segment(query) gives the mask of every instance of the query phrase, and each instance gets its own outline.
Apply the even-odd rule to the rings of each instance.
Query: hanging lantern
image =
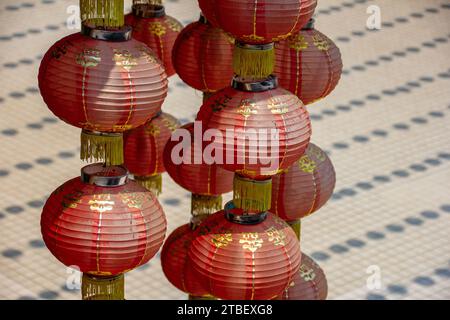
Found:
[[[167,93],[167,78],[163,68],[158,60],[147,46],[131,38],[131,29],[123,26],[123,1],[89,0],[81,0],[83,23],[82,33],[72,34],[55,43],[44,56],[39,71],[39,85],[42,97],[49,108],[57,117],[72,125],[83,129],[81,137],[81,159],[86,160],[103,160],[108,164],[115,165],[123,163],[123,148],[122,132],[142,125],[158,113]],[[97,17],[101,9],[106,10],[107,15]]]
[[[277,87],[276,77],[270,77],[265,80],[257,82],[247,82],[235,76],[232,86],[218,92],[202,105],[196,119],[202,121],[206,129],[215,129],[220,131],[223,137],[222,141],[212,143],[216,153],[222,156],[224,169],[237,173],[234,183],[234,201],[240,208],[264,211],[270,209],[271,176],[290,166],[302,156],[309,142],[311,131],[309,115],[300,100],[286,90]],[[228,138],[230,132],[234,135]]]
[[[124,137],[124,154],[125,166],[134,176],[135,181],[139,183],[157,195],[161,194],[162,188],[162,180],[161,173],[165,172],[163,157],[164,148],[174,130],[180,126],[179,120],[169,114],[161,112],[148,123],[135,129],[125,132]]]
[[[147,0],[148,1],[137,0],[133,1],[132,13],[125,16],[125,20],[126,24],[132,26],[133,30],[133,38],[144,43],[155,52],[164,65],[166,73],[170,78],[175,72],[172,62],[172,49],[176,39],[182,28],[182,24],[174,18],[166,14],[164,6],[161,5],[161,1]]]
[[[273,177],[272,188],[272,203],[270,211],[281,218],[287,221],[292,221],[303,218],[313,213],[319,209],[328,201],[332,194],[335,186],[336,178],[335,171],[331,161],[325,152],[314,144],[310,143],[304,155],[288,169]]]
[[[44,242],[52,254],[66,266],[77,266],[83,274],[82,294],[84,299],[123,299],[123,274],[149,261],[159,249],[164,239],[166,228],[165,216],[155,196],[133,181],[128,181],[126,168],[116,166],[104,167],[100,164],[94,164],[83,168],[80,176],[68,181],[53,192],[44,206],[41,219],[41,229]]]
[[[299,31],[313,15],[317,2],[316,0],[282,0],[275,1],[261,0],[257,1],[251,0],[240,1],[236,0],[199,0],[200,7],[205,15],[214,25],[223,29],[238,41],[234,52],[233,65],[235,72],[242,77],[250,77],[263,78],[269,76],[273,71],[274,55],[273,42],[279,41]]]
[[[173,63],[176,71],[180,78],[190,86],[198,90],[208,93],[217,91],[229,85],[233,75],[232,64],[232,56],[234,40],[223,32],[221,29],[214,27],[201,15],[200,20],[192,23],[185,27],[181,32],[175,43],[173,51]]]
[[[209,293],[200,285],[201,282],[199,278],[201,275],[193,269],[188,260],[188,252],[193,239],[193,224],[186,224],[174,230],[166,240],[161,252],[161,263],[163,272],[170,283],[180,290],[190,295],[190,297],[209,297]]]
[[[261,300],[272,299],[282,293],[291,282],[300,265],[301,254],[298,241],[293,231],[284,221],[269,213],[244,214],[243,210],[233,207],[233,203],[228,203],[224,210],[209,217],[196,229],[189,253],[189,262],[196,271],[201,274],[202,286],[212,295],[220,299],[235,300]]]
[[[340,79],[343,66],[340,51],[333,41],[314,28],[314,21],[312,18],[309,23],[299,32],[292,35],[287,39],[280,42],[275,45],[275,74],[278,76],[280,85],[287,89],[299,97],[305,105],[312,103],[325,97],[333,91]]]
[[[170,140],[166,145],[164,152],[164,161],[166,169],[173,180],[179,185],[192,193],[191,212],[194,216],[204,216],[216,212],[222,208],[222,194],[230,192],[233,186],[233,173],[225,170],[214,164],[209,165],[204,162],[203,155],[203,147],[197,148],[194,143],[194,138],[189,142],[189,147],[184,150],[190,153],[190,159],[181,163],[175,163],[173,157],[172,153],[174,149],[179,142]],[[188,131],[192,138],[194,134],[194,123],[189,123],[180,128]],[[196,159],[201,159],[197,163]]]
[[[328,293],[328,289],[327,280],[323,270],[315,261],[306,254],[302,253],[302,262],[298,272],[296,273],[289,286],[276,300],[326,300]]]

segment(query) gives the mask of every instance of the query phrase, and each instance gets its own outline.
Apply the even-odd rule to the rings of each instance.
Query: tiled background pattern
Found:
[[[329,152],[337,170],[338,180],[333,199],[320,212],[304,221],[302,247],[325,269],[329,282],[329,299],[373,299],[450,298],[450,138],[448,132],[450,121],[450,2],[442,0],[320,0],[317,12],[317,28],[336,41],[342,51],[345,69],[340,85],[332,95],[309,108],[313,122],[313,141]],[[66,8],[77,0],[2,0],[0,6],[0,115],[0,299],[79,299],[79,292],[65,289],[66,269],[46,249],[41,239],[39,227],[40,211],[46,196],[64,181],[78,174],[82,164],[78,159],[79,130],[62,123],[51,114],[42,101],[37,86],[37,71],[41,57],[53,42],[74,31],[65,28]],[[127,275],[127,299],[182,299],[186,297],[166,281],[161,271],[159,256],[150,263]],[[164,106],[165,110],[187,122],[192,120],[200,104],[201,94],[190,89],[175,76],[170,80],[170,94]],[[169,231],[188,220],[190,199],[188,194],[164,176],[164,192],[160,199],[169,220]],[[166,0],[167,11],[185,24],[197,19],[199,11],[195,0]],[[380,5],[383,23],[381,31],[366,30],[367,9],[371,5]],[[366,284],[368,266],[376,266],[381,272],[382,287],[377,290],[368,290]]]

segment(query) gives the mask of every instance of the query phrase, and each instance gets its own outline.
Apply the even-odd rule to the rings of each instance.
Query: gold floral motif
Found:
[[[64,208],[70,208],[72,209],[77,208],[78,204],[81,204],[81,198],[83,195],[82,191],[76,190],[71,193],[69,193],[65,195],[63,195],[62,204]]]
[[[257,251],[257,249],[261,248],[263,243],[263,239],[260,239],[258,234],[256,233],[244,233],[243,232],[242,237],[239,241],[240,244],[243,244],[242,248],[250,251],[253,253]]]
[[[169,130],[174,131],[178,128],[178,127],[177,123],[166,118],[165,118],[163,119],[162,120],[163,123]]]
[[[257,114],[258,112],[256,108],[256,103],[248,99],[244,99],[240,101],[240,106],[237,112],[246,118],[253,114]]]
[[[156,63],[158,60],[155,55],[153,51],[149,48],[145,46],[137,46],[136,48],[147,61],[151,63]]]
[[[182,25],[175,19],[169,16],[166,16],[166,22],[168,26],[172,31],[176,32],[180,32],[182,28]]]
[[[115,202],[111,200],[111,195],[109,194],[97,194],[99,195],[94,195],[93,199],[88,202],[92,211],[96,211],[102,213],[108,211],[112,211],[113,207],[115,204]]]
[[[148,25],[148,29],[150,33],[150,34],[155,35],[159,37],[161,37],[166,33],[166,29],[164,25],[160,22],[156,21],[158,22],[153,22]]]
[[[133,67],[137,66],[138,65],[137,60],[128,50],[124,50],[114,49],[114,54],[113,61],[115,61],[116,65],[122,67],[128,71]]]
[[[76,58],[76,63],[86,68],[89,67],[95,67],[101,62],[101,58],[100,55],[101,51],[95,48],[87,48],[82,51],[84,52],[79,53]]]
[[[304,36],[300,34],[296,34],[291,36],[287,39],[289,47],[297,51],[301,51],[307,49],[309,45]]]
[[[145,132],[152,136],[158,136],[160,133],[160,128],[157,126],[151,123],[150,123],[145,126]]]
[[[308,269],[308,267],[304,264],[300,266],[299,273],[303,280],[308,282],[309,281],[313,281],[316,277],[316,275],[313,269]]]
[[[317,49],[321,51],[326,51],[329,49],[330,45],[329,41],[324,37],[318,34],[317,34],[313,36],[313,42]]]
[[[315,170],[317,166],[316,162],[309,157],[308,155],[303,155],[298,162],[298,165],[301,170],[306,173],[313,173]]]
[[[121,198],[122,202],[130,208],[142,209],[145,198],[145,194],[141,193],[128,193],[126,194],[121,194]]]
[[[215,234],[211,240],[211,241],[217,248],[226,247],[233,240],[232,237],[231,233],[224,233],[222,234]]]
[[[267,234],[269,238],[269,242],[271,242],[275,245],[273,246],[285,246],[285,241],[286,237],[285,233],[281,230],[278,230],[273,227],[270,227],[270,228],[266,230],[266,234]]]

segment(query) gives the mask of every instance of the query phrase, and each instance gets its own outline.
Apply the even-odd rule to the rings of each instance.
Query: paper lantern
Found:
[[[304,155],[288,169],[273,177],[272,182],[272,203],[270,211],[284,220],[291,221],[303,218],[313,213],[322,207],[328,201],[332,194],[335,186],[336,178],[335,171],[331,161],[325,152],[314,144],[310,143]]]
[[[124,134],[124,155],[125,165],[134,176],[134,179],[149,190],[158,195],[161,191],[162,184],[161,173],[165,172],[163,156],[164,148],[174,130],[178,128],[180,124],[176,118],[169,114],[161,112],[147,124],[129,131]]]
[[[205,92],[215,92],[229,85],[233,75],[232,64],[232,56],[234,40],[223,32],[220,28],[213,27],[202,15],[199,21],[191,23],[182,30],[175,43],[173,50],[173,63],[176,71],[182,80],[190,86],[198,90]]]
[[[172,285],[191,296],[200,297],[208,296],[208,292],[203,289],[199,284],[201,282],[199,278],[200,276],[192,267],[188,260],[188,253],[193,237],[193,229],[191,224],[185,224],[174,230],[166,240],[161,252],[161,261],[162,269],[166,277]]]
[[[168,90],[166,75],[162,66],[149,48],[144,44],[130,38],[130,31],[125,28],[118,31],[83,28],[90,36],[78,33],[67,36],[54,44],[44,56],[39,71],[39,85],[42,96],[49,109],[58,117],[69,124],[83,129],[82,135],[81,158],[85,160],[104,160],[108,164],[123,164],[122,132],[129,130],[144,124],[159,112]],[[106,41],[100,39],[111,39]]]
[[[201,274],[202,286],[214,296],[221,299],[234,300],[261,300],[272,299],[282,293],[291,282],[300,265],[301,255],[298,241],[293,231],[284,221],[269,213],[263,213],[248,215],[244,215],[242,211],[231,206],[226,207],[226,211],[221,211],[209,217],[196,229],[189,253],[189,262],[197,272]]]
[[[323,270],[315,261],[306,254],[302,253],[302,262],[299,271],[296,273],[289,286],[276,300],[326,300],[328,293],[328,289],[327,280]]]
[[[101,291],[101,283],[111,283],[116,279],[123,282],[118,276],[147,262],[156,254],[162,244],[166,229],[166,220],[162,209],[154,195],[136,183],[127,179],[127,170],[123,167],[104,167],[99,163],[82,168],[82,176],[71,179],[55,190],[48,199],[43,209],[41,220],[41,228],[43,239],[47,247],[56,258],[67,266],[76,266],[86,275],[83,279]],[[95,289],[83,286],[83,296],[87,295]]]
[[[125,16],[125,23],[133,27],[133,38],[144,43],[155,52],[164,65],[166,73],[169,77],[176,73],[175,72],[172,62],[172,49],[176,39],[182,28],[182,24],[174,18],[168,15],[166,15],[164,6],[152,4],[134,4],[132,13]]]
[[[343,66],[340,51],[333,41],[314,28],[314,21],[312,20],[301,31],[292,35],[287,39],[280,42],[275,45],[275,73],[278,77],[280,85],[298,96],[304,104],[310,104],[325,97],[333,91],[340,79]]]
[[[217,154],[221,154],[226,161],[221,166],[227,170],[235,172],[243,176],[258,180],[265,179],[287,168],[301,157],[308,145],[311,133],[311,127],[308,113],[299,99],[285,89],[278,88],[276,78],[272,77],[260,82],[247,82],[235,77],[232,86],[219,91],[203,104],[196,119],[202,121],[205,129],[218,129],[224,138],[218,142],[213,142]],[[225,138],[230,131],[234,136],[230,143]],[[273,133],[278,133],[279,139],[273,137]],[[278,151],[275,147],[278,142]],[[251,148],[255,146],[259,149]],[[229,154],[227,159],[227,150]]]
[[[197,148],[194,142],[194,123],[189,123],[180,128],[180,130],[187,130],[191,139],[187,145],[190,146],[185,151],[190,153],[190,157],[185,159],[180,163],[173,158],[180,153],[173,154],[175,148],[180,142],[176,140],[170,140],[166,145],[164,152],[164,161],[166,169],[173,180],[179,185],[192,193],[192,214],[199,215],[214,213],[222,208],[222,194],[230,192],[233,187],[233,173],[225,170],[214,164],[209,165],[204,160],[203,155],[204,147]],[[196,162],[197,157],[200,161]]]
[[[300,30],[308,21],[313,15],[317,2],[316,0],[260,0],[256,1],[252,0],[199,0],[200,8],[207,19],[240,41],[253,44],[268,43],[280,40]]]

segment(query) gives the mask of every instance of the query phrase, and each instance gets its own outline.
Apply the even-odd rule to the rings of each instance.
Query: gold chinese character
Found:
[[[301,51],[307,49],[308,47],[309,46],[307,41],[306,41],[304,36],[300,34],[296,34],[291,36],[287,39],[289,47],[297,51]]]
[[[166,16],[166,22],[170,29],[175,32],[180,32],[182,28],[182,26],[177,20],[172,17],[168,16]]]
[[[89,67],[96,67],[101,61],[100,53],[101,51],[95,48],[87,48],[82,51],[84,52],[79,53],[76,58],[76,63],[86,68]]]
[[[289,109],[288,108],[285,104],[279,102],[275,100],[277,99],[272,99],[270,103],[268,105],[269,110],[273,113],[271,114],[276,114],[281,115],[287,113]]]
[[[115,203],[114,201],[111,201],[111,195],[109,194],[97,194],[99,195],[94,195],[93,199],[88,202],[92,211],[96,211],[101,213],[112,210]]]
[[[298,162],[298,165],[301,170],[306,173],[313,173],[315,170],[317,166],[315,161],[314,161],[307,155],[303,155]]]
[[[81,198],[83,195],[82,191],[76,190],[75,191],[67,194],[63,196],[62,204],[64,208],[73,208],[71,209],[77,208],[78,204],[82,203]]]
[[[128,193],[126,194],[122,194],[121,196],[122,202],[130,208],[142,209],[145,198],[145,194],[141,193]]]
[[[246,118],[253,114],[257,114],[258,112],[256,109],[256,104],[252,101],[247,99],[243,99],[240,104],[240,106],[237,112]]]
[[[307,269],[309,268],[305,265],[301,265],[300,269],[299,270],[300,276],[306,281],[313,281],[316,277],[316,275],[313,269]]]
[[[242,235],[242,239],[240,239],[239,243],[244,245],[241,247],[250,251],[253,253],[256,252],[257,249],[261,248],[263,243],[263,239],[260,239],[258,234],[256,233],[243,233]]]
[[[329,49],[330,45],[329,41],[324,37],[318,34],[317,34],[313,36],[313,42],[317,49],[321,51],[326,51]]]
[[[231,233],[226,233],[222,234],[218,234],[214,235],[211,241],[217,248],[226,247],[231,241],[232,243],[232,237]]]
[[[133,67],[138,65],[137,60],[128,50],[122,50],[114,49],[114,54],[113,61],[115,61],[116,65],[122,67],[128,71]]]
[[[149,24],[148,29],[150,33],[159,37],[163,36],[166,32],[166,28],[159,22],[153,22]]]
[[[285,244],[286,235],[285,234],[282,230],[278,230],[273,227],[270,227],[270,228],[266,230],[266,232],[269,238],[269,242],[274,242],[272,243],[276,246],[284,246]]]

